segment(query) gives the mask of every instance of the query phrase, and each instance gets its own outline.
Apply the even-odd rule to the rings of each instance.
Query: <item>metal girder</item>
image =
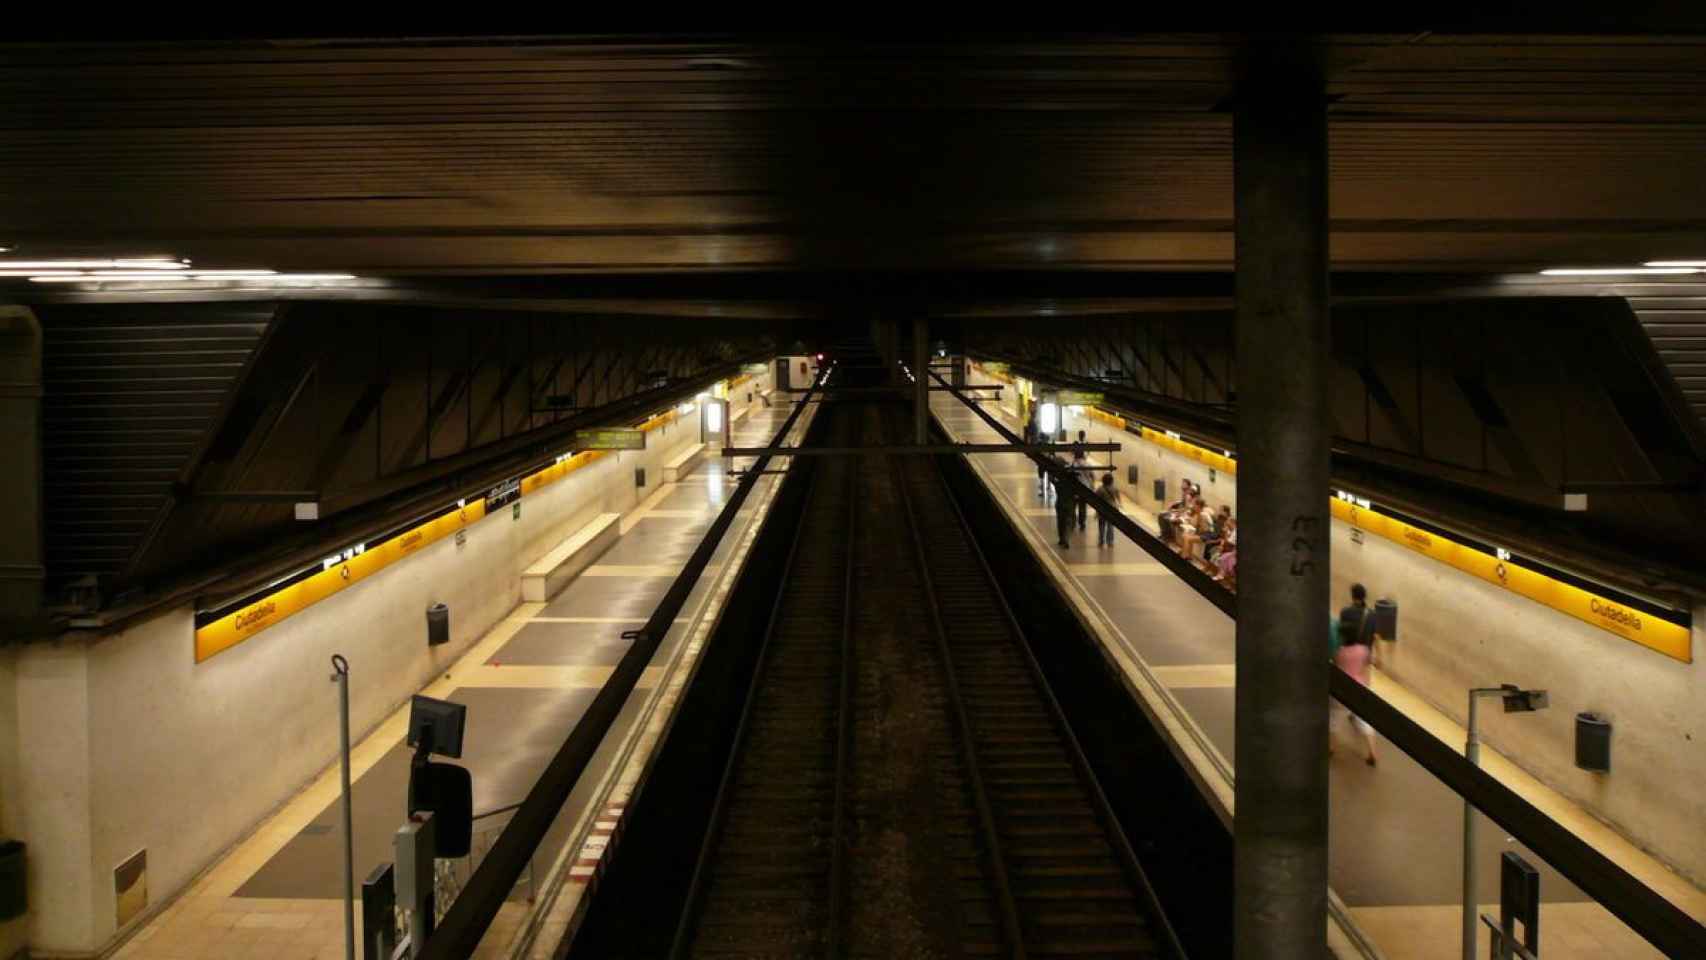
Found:
[[[1118,452],[1123,447],[1117,442],[1082,443],[1030,444],[1015,442],[1003,443],[897,444],[850,447],[723,447],[721,453],[725,456],[867,456],[1006,453],[1055,454],[1078,452]]]

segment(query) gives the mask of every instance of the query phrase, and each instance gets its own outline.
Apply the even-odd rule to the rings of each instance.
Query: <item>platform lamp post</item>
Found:
[[[1462,960],[1475,960],[1478,905],[1478,877],[1475,860],[1476,832],[1476,810],[1466,797],[1463,812],[1463,849]],[[1468,697],[1468,717],[1465,757],[1472,766],[1479,766],[1479,742],[1477,730],[1478,702],[1483,697],[1500,696],[1506,713],[1537,711],[1548,707],[1548,693],[1544,690],[1526,690],[1509,683],[1494,687],[1471,688]]]

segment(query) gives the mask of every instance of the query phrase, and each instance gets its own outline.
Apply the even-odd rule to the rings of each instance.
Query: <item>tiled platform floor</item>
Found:
[[[621,522],[623,537],[549,604],[522,603],[422,693],[471,705],[463,762],[474,775],[476,812],[519,801],[628,646],[619,634],[643,624],[736,485],[721,458],[712,456],[679,483],[665,485]],[[343,953],[338,773],[335,764],[277,811],[129,939],[114,955],[129,960],[257,959],[341,960]],[[406,712],[400,709],[352,750],[357,881],[390,856],[390,835],[400,821],[407,775]],[[733,426],[732,442],[756,446],[768,441],[789,410],[756,408]],[[699,608],[732,540],[727,537],[683,610],[682,621]],[[500,936],[520,924],[525,905],[514,901],[501,912],[492,932]],[[640,681],[642,691],[659,682],[656,665]]]

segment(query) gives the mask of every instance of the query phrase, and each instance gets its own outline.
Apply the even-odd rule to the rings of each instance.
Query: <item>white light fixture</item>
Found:
[[[1699,268],[1706,269],[1706,260],[1676,260],[1674,261],[1649,261],[1643,265],[1648,268]]]
[[[27,277],[50,276],[80,276],[82,272],[69,270],[59,271],[25,270],[0,268],[0,277],[16,277],[20,278]]]
[[[69,269],[92,270],[101,269],[179,271],[188,269],[188,264],[178,260],[147,258],[131,259],[81,259],[0,261],[0,268],[11,269],[60,270]]]
[[[1668,267],[1644,266],[1638,267],[1581,268],[1549,268],[1539,272],[1546,276],[1606,276],[1629,275],[1677,275],[1698,274],[1706,271],[1700,268],[1690,267]]]
[[[708,433],[719,433],[722,429],[722,404],[718,403],[706,404],[705,411],[705,428]]]
[[[1511,554],[1509,550],[1501,547],[1495,547],[1495,555],[1497,560],[1502,561],[1509,561],[1511,558]]]
[[[1039,409],[1039,427],[1042,433],[1051,437],[1059,430],[1059,407],[1054,402],[1044,402]]]
[[[694,402],[689,401],[687,402],[683,402],[677,409],[680,414],[689,414],[694,410],[695,406]]]

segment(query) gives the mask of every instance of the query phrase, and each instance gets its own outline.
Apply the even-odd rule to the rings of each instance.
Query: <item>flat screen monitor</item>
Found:
[[[424,730],[430,729],[426,752],[452,758],[459,758],[462,754],[466,717],[466,705],[417,695],[412,697],[407,742],[411,748],[420,744]]]

